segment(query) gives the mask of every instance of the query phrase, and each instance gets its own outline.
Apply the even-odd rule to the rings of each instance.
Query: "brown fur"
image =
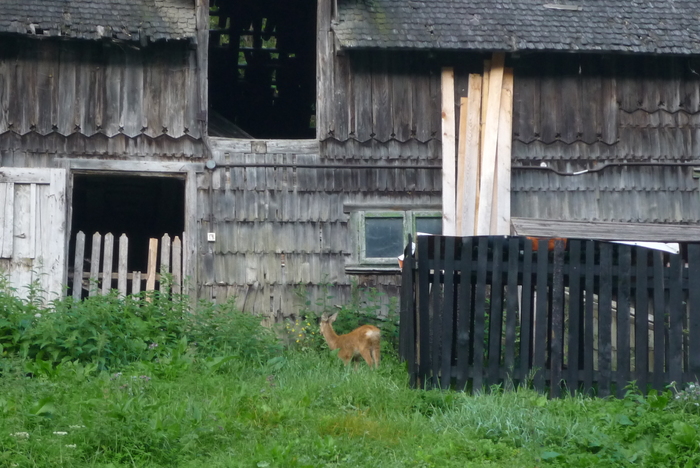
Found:
[[[344,335],[337,335],[333,329],[332,324],[337,318],[338,312],[329,317],[326,313],[322,315],[320,325],[320,330],[331,350],[340,349],[338,356],[347,366],[354,357],[361,356],[366,361],[370,368],[379,366],[380,360],[380,329],[372,325],[363,325]]]

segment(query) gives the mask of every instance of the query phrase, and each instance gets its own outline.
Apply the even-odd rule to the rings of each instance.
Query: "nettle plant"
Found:
[[[672,405],[680,408],[687,412],[691,412],[696,414],[700,414],[700,383],[694,382],[688,383],[684,389],[678,391],[676,382],[672,382],[668,387],[674,391],[674,397],[672,401]]]

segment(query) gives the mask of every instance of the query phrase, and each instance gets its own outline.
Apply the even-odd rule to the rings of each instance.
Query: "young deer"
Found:
[[[338,356],[347,366],[353,358],[361,355],[370,367],[378,367],[380,362],[380,329],[372,325],[363,325],[344,335],[337,335],[333,329],[332,324],[337,318],[338,314],[337,312],[330,317],[324,313],[321,318],[320,325],[320,330],[331,350],[340,349]]]

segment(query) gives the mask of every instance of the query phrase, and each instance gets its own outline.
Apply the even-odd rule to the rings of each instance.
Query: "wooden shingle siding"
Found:
[[[195,118],[200,106],[197,94],[196,71],[192,58],[195,52],[183,42],[159,43],[140,49],[112,43],[88,42],[76,42],[3,37],[0,41],[0,96],[3,104],[0,108],[0,133],[11,132],[23,135],[33,132],[43,135],[55,133],[65,136],[76,134],[89,136],[100,134],[111,137],[123,134],[130,137],[142,135],[199,138],[201,134],[200,124]]]

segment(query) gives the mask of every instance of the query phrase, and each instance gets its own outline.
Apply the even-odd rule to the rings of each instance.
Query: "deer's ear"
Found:
[[[338,312],[337,312],[333,314],[329,319],[330,322],[334,322],[337,318],[338,314]]]
[[[323,313],[321,317],[321,321],[328,321],[328,315],[325,313]]]

